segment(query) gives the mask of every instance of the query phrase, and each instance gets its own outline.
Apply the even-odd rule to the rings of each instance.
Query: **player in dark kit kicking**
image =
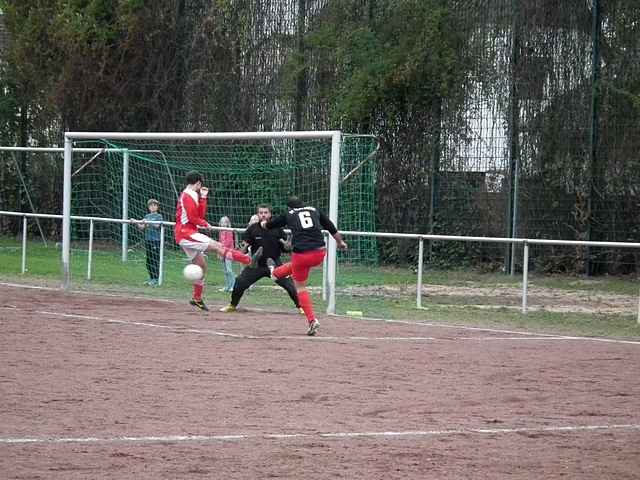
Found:
[[[254,251],[262,247],[262,257],[255,267],[245,267],[236,280],[232,292],[230,304],[219,310],[223,312],[235,312],[242,296],[246,290],[260,279],[266,277],[270,277],[270,272],[265,261],[267,257],[273,260],[275,265],[282,264],[279,259],[282,251],[286,248],[286,235],[281,227],[268,230],[264,229],[259,222],[271,220],[272,212],[270,205],[263,204],[258,206],[257,214],[260,221],[249,226],[244,233],[242,239]],[[298,297],[294,285],[290,278],[281,278],[275,282],[286,290],[295,305],[299,310]]]
[[[307,280],[311,269],[321,264],[326,254],[322,228],[326,229],[337,242],[337,248],[341,250],[347,249],[347,245],[331,220],[325,215],[314,207],[305,205],[298,197],[290,197],[287,203],[289,209],[286,215],[279,216],[270,221],[262,221],[261,226],[268,229],[288,226],[292,232],[292,242],[293,250],[291,262],[279,266],[271,259],[266,260],[274,280],[292,276],[298,295],[298,300],[305,313],[308,323],[307,335],[313,336],[318,332],[319,323],[314,314],[311,298],[306,286]]]

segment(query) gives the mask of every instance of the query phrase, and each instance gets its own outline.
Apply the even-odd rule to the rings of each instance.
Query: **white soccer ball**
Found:
[[[193,264],[189,264],[184,268],[183,273],[185,279],[193,283],[202,279],[203,275],[203,271],[201,267],[197,265]]]

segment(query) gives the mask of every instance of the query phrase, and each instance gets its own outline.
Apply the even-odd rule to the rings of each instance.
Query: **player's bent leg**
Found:
[[[304,312],[307,319],[308,325],[307,335],[312,336],[316,335],[320,325],[317,319],[316,319],[310,294],[306,287],[309,274],[313,265],[317,265],[318,260],[322,261],[320,254],[322,252],[309,252],[309,254],[296,256],[292,258],[292,276],[298,295],[298,300]]]
[[[307,335],[312,336],[316,335],[320,326],[319,322],[315,317],[312,301],[309,293],[306,287],[306,281],[298,281],[294,279],[294,281],[298,294],[298,300],[304,312],[307,319],[308,325]]]
[[[275,263],[272,258],[267,258],[267,265],[271,273],[271,277],[274,281],[283,278],[290,276],[292,272],[292,263],[290,262],[283,264],[277,267]]]
[[[189,238],[182,240],[178,243],[192,263],[201,267],[203,271],[203,278],[194,284],[192,297],[190,304],[203,311],[207,311],[208,309],[202,298],[204,286],[204,280],[207,270],[207,263],[204,254],[207,250],[210,238],[200,234],[196,234]]]
[[[220,312],[227,313],[232,313],[237,311],[237,306],[231,303],[219,309]]]
[[[300,313],[304,315],[305,314],[299,303],[297,292],[292,280],[288,277],[280,279],[275,281],[278,285],[285,289],[293,302]]]
[[[220,309],[221,312],[227,312],[225,313],[235,312],[245,291],[252,285],[264,276],[268,276],[268,273],[264,267],[255,269],[245,268],[236,279],[232,292],[230,304]]]
[[[276,264],[275,261],[271,258],[267,258],[266,260],[266,264],[269,271],[270,277],[270,278],[275,281],[279,279],[274,275],[274,269],[276,268]]]
[[[297,287],[298,301],[305,314],[308,324],[315,320],[315,316],[312,301],[309,293],[306,288]]]
[[[224,247],[221,243],[214,240],[210,240],[208,248],[209,251],[214,251],[224,258],[229,259],[247,265],[254,267],[256,266],[258,261],[262,255],[262,247],[258,248],[254,254],[250,256],[238,250]]]
[[[256,251],[256,252],[251,255],[249,267],[254,269],[258,266],[258,262],[262,257],[263,251],[263,247],[259,247]]]
[[[317,333],[319,329],[320,325],[319,321],[315,318],[309,325],[308,329],[306,333],[309,336],[315,336]]]
[[[203,271],[203,276],[206,276],[208,269],[208,264],[205,255],[202,253],[200,253],[196,255],[191,259],[191,263],[192,263],[201,267]]]
[[[190,304],[203,311],[208,311],[208,308],[204,302],[202,297],[205,283],[205,279],[207,271],[207,264],[206,259],[204,255],[200,253],[192,259],[192,263],[197,265],[201,267],[203,271],[203,276],[199,281],[194,282],[193,287],[193,294],[191,299]]]

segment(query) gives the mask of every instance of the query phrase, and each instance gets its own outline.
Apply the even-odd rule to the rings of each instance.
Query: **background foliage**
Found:
[[[459,0],[1,0],[3,23],[0,104],[0,139],[4,145],[60,145],[64,130],[207,131],[330,129],[376,134],[380,141],[377,194],[379,231],[638,241],[640,166],[640,3],[621,0]],[[0,209],[29,210],[16,166],[26,173],[26,187],[36,192],[39,212],[59,212],[59,159],[5,154],[0,159]],[[535,267],[547,271],[624,273],[638,269],[633,256],[576,249],[571,255],[532,254]],[[509,264],[510,252],[503,249],[430,244],[430,261],[442,264]],[[381,243],[384,260],[401,263],[412,260],[413,248],[398,242]],[[12,221],[0,219],[3,228],[16,229]]]

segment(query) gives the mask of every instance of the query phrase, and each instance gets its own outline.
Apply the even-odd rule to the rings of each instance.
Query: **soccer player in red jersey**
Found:
[[[347,250],[347,245],[331,220],[324,214],[314,207],[305,205],[299,198],[294,196],[289,198],[287,205],[289,209],[287,213],[270,220],[261,222],[262,227],[268,229],[288,226],[292,233],[292,243],[293,251],[290,262],[276,267],[273,259],[267,259],[267,264],[270,268],[273,279],[279,279],[291,275],[297,290],[299,304],[304,311],[308,324],[307,335],[312,336],[316,334],[319,328],[319,323],[314,314],[312,301],[306,286],[307,280],[311,269],[321,264],[326,254],[325,243],[321,228],[327,229],[337,243],[337,248],[341,250]]]
[[[179,197],[176,208],[175,241],[181,247],[193,264],[200,266],[204,273],[203,278],[195,282],[193,286],[193,296],[190,304],[202,310],[209,310],[202,299],[202,295],[204,287],[204,279],[207,271],[206,252],[215,252],[223,258],[228,258],[246,265],[255,264],[261,256],[262,250],[258,249],[251,257],[237,250],[226,247],[219,242],[200,232],[199,229],[211,229],[212,227],[206,220],[208,189],[203,186],[203,176],[198,172],[192,171],[187,173],[185,180],[186,187]]]

